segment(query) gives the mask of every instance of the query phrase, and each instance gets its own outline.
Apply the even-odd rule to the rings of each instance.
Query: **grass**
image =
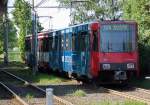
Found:
[[[34,97],[33,94],[29,93],[26,95],[26,97],[29,101],[30,100]]]
[[[62,82],[65,82],[66,80],[66,79],[59,77],[58,77],[54,75],[48,75],[47,73],[43,74],[45,73],[37,73],[37,75],[33,76],[32,74],[32,70],[28,69],[24,70],[24,68],[28,67],[23,63],[22,63],[20,55],[20,52],[9,51],[8,54],[9,52],[9,63],[7,67],[8,68],[10,68],[10,72],[11,72],[25,79],[38,85],[45,85],[54,84],[58,84]],[[3,55],[0,55],[1,60],[2,60],[1,64],[3,64]],[[15,70],[11,70],[11,68],[15,68]],[[6,67],[5,64],[4,67]]]
[[[122,102],[117,102],[106,100],[102,100],[104,101],[96,102],[92,102],[92,104],[90,105],[147,105],[147,104],[140,102],[131,100],[127,100]]]
[[[14,74],[19,76],[25,79],[26,80],[27,80],[34,83],[38,85],[45,85],[54,84],[58,84],[62,82],[66,82],[67,80],[67,79],[56,76],[52,74],[52,75],[47,74],[49,73],[43,73],[37,72],[37,74],[35,75],[33,75],[32,70],[30,68],[26,69],[23,69],[27,67],[22,63],[18,62],[17,62],[10,64],[9,65],[10,68],[12,67],[14,68],[15,66],[15,70],[11,70],[11,68],[10,71],[10,72],[14,73]]]
[[[26,98],[28,102],[32,101],[33,97],[34,98],[33,94],[29,93],[26,95]]]
[[[31,69],[30,68],[26,68],[28,67],[23,63],[19,61],[12,61],[14,62],[9,62],[9,65],[8,63],[7,67],[2,63],[4,62],[0,62],[0,65],[1,63],[4,67],[9,68],[10,68],[10,69],[9,71],[15,74],[16,75],[17,75],[22,78],[24,78],[24,79],[34,83],[38,85],[46,85],[53,84],[57,84],[68,81],[67,79],[63,78],[57,76],[52,74],[52,75],[47,74],[49,73],[42,73],[36,72],[38,73],[34,76]],[[11,69],[12,67],[13,69],[12,71]]]
[[[141,102],[128,100],[126,101],[125,101],[123,105],[146,105],[146,104]]]
[[[111,103],[111,102],[107,100],[104,100],[100,102],[94,102],[90,105],[112,105],[114,103]]]
[[[38,85],[44,85],[55,84],[59,84],[59,83],[67,81],[66,79],[59,77],[58,77],[54,75],[49,75],[45,73],[38,73],[34,76],[33,74],[32,76],[32,71],[30,70],[19,70],[17,71],[13,71],[13,73],[17,74],[19,76],[24,78],[25,79]]]
[[[34,78],[32,79],[35,80],[39,80],[37,84],[39,85],[43,85],[54,84],[58,84],[62,82],[65,82],[65,79],[58,77],[57,77],[53,75],[49,75],[40,73]]]
[[[82,90],[76,90],[72,95],[72,96],[85,97],[86,96],[86,92]]]
[[[34,79],[39,79],[39,83],[37,84],[43,84],[41,85],[48,84],[52,84],[64,82],[65,80],[62,78],[57,77],[53,75],[50,75],[40,74]]]

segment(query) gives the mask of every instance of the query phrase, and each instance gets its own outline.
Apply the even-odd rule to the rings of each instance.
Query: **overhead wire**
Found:
[[[48,0],[42,0],[34,7],[38,7],[47,1]]]

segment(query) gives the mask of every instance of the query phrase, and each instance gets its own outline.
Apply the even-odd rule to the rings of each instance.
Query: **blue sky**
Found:
[[[70,11],[69,9],[59,9],[45,8],[47,9],[43,8],[45,9],[36,9],[37,12],[39,16],[52,16],[53,18],[52,17],[51,22],[49,18],[40,18],[39,20],[42,24],[42,25],[45,29],[46,30],[50,28],[57,29],[67,27],[70,21],[69,15]],[[58,6],[58,2],[57,4],[56,0],[45,0],[45,2],[40,6]],[[15,0],[8,0],[8,5],[10,6],[11,4],[12,6]],[[41,0],[33,0],[35,1],[35,5],[39,3]],[[31,0],[25,0],[31,3],[33,1]],[[9,14],[12,10],[13,9],[9,9]],[[12,17],[11,15],[10,13],[10,17]]]

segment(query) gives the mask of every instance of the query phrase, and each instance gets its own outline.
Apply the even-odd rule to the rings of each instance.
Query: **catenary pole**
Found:
[[[33,65],[32,63],[33,69],[33,75],[36,75],[37,70],[38,72],[37,59],[37,16],[36,12],[34,8],[34,0],[32,0],[32,59]]]
[[[4,62],[7,66],[8,62],[8,21],[7,10],[7,6],[8,0],[4,0],[0,2],[0,4],[1,2],[0,7],[2,11],[1,10],[3,17],[3,22],[4,30],[4,34],[2,35],[4,35],[3,39],[4,38],[3,48],[4,56]]]
[[[115,10],[114,4],[114,0],[112,0],[112,18],[114,21],[115,17],[115,11],[114,8]]]
[[[7,8],[3,16],[4,30],[4,47],[3,45],[4,49],[4,62],[7,66],[8,62],[8,21],[7,12]]]

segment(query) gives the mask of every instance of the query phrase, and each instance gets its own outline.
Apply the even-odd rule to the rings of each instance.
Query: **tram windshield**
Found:
[[[100,44],[101,52],[131,52],[135,50],[136,41],[135,36],[136,36],[135,25],[131,24],[104,24],[106,25],[102,25],[100,31]]]

